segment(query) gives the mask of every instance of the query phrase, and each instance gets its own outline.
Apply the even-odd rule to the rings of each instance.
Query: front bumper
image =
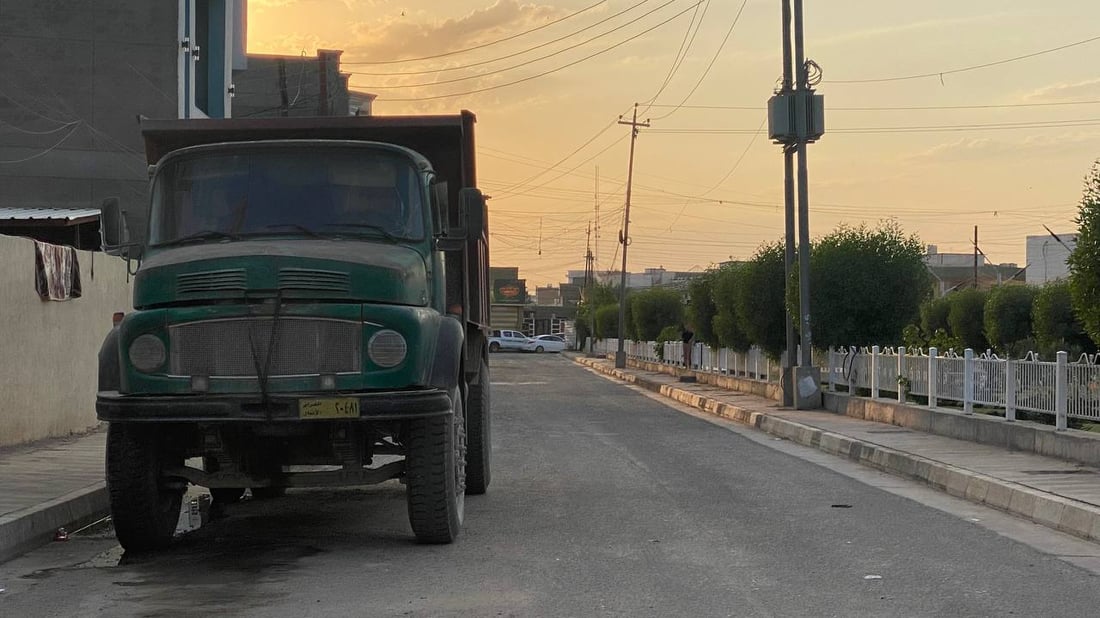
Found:
[[[332,393],[273,394],[268,396],[266,402],[258,395],[139,395],[121,394],[116,391],[101,391],[97,394],[96,409],[98,418],[103,421],[150,422],[256,422],[279,421],[318,422],[314,419],[301,419],[299,412],[299,402],[305,400],[354,398],[359,400],[360,415],[356,417],[343,417],[337,420],[359,421],[397,420],[447,415],[452,413],[450,398],[445,391],[438,389],[357,393]]]

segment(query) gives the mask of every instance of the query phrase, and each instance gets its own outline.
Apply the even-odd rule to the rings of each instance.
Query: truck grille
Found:
[[[350,289],[350,278],[347,273],[330,271],[289,268],[282,268],[278,274],[278,289],[283,290],[304,290],[320,292],[330,292],[342,294],[347,294]]]
[[[361,324],[357,322],[316,318],[280,317],[276,322],[269,316],[199,321],[169,326],[171,374],[182,376],[234,377],[257,377],[257,364],[262,368],[266,366],[269,377],[325,374],[358,373],[361,366]],[[273,331],[276,342],[271,346]]]

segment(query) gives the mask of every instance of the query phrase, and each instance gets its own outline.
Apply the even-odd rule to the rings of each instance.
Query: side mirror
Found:
[[[449,235],[457,235],[463,238],[471,237],[476,238],[481,236],[485,229],[486,209],[484,196],[478,188],[462,188],[459,193],[461,222],[459,227],[448,232]]]
[[[100,210],[100,232],[101,246],[104,252],[110,255],[122,255],[124,249],[127,244],[129,237],[125,215],[120,206],[119,197],[109,197],[102,202]]]

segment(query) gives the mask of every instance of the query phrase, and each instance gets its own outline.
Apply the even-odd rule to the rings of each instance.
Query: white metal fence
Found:
[[[936,349],[921,350],[875,346],[870,348],[853,348],[830,349],[824,359],[815,357],[815,363],[821,366],[822,381],[831,392],[841,389],[856,393],[869,391],[871,398],[880,398],[886,392],[905,402],[910,395],[927,398],[929,406],[936,407],[941,401],[961,405],[965,413],[972,413],[975,405],[1003,410],[1007,420],[1015,420],[1018,410],[1055,416],[1056,427],[1065,429],[1069,417],[1100,421],[1100,355],[1083,357],[1071,364],[1065,352],[1059,352],[1054,361],[1042,360],[1032,352],[1022,359],[1002,359],[992,354],[976,354],[967,348],[961,356],[953,351],[941,353]],[[776,383],[782,374],[781,364],[770,359],[756,347],[745,353],[695,343],[692,349],[692,370]],[[665,342],[659,356],[656,343],[627,341],[623,345],[629,359],[683,367],[683,345],[678,342]],[[617,339],[596,342],[593,351],[606,354],[617,351]]]

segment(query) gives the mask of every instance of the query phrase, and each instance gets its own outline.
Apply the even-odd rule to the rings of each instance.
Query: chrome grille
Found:
[[[360,372],[361,363],[361,324],[357,322],[315,318],[281,317],[276,321],[269,317],[199,321],[169,326],[170,366],[172,375],[222,377],[257,377],[257,366],[266,367],[270,377]],[[275,345],[271,345],[273,331],[275,335]],[[273,354],[267,363],[269,351]]]
[[[246,276],[244,270],[238,269],[221,270],[184,274],[177,276],[176,282],[177,294],[199,293],[211,291],[246,290]]]
[[[350,279],[348,274],[343,272],[292,268],[282,268],[278,274],[278,288],[282,290],[302,290],[334,292],[344,294],[350,293]]]

